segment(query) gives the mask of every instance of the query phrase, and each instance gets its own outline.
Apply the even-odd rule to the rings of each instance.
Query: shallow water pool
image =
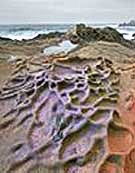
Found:
[[[77,44],[73,44],[68,40],[66,40],[58,44],[58,46],[51,46],[47,48],[44,49],[44,54],[49,55],[57,54],[62,53],[62,52],[67,53],[77,47]]]

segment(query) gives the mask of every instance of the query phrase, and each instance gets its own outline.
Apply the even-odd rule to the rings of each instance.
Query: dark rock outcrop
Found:
[[[119,27],[130,26],[135,26],[135,20],[131,20],[131,21],[127,23],[123,23],[119,24]]]
[[[131,36],[135,38],[135,33]]]
[[[49,38],[50,39],[51,38],[60,37],[64,35],[64,33],[60,32],[50,32],[52,33],[44,34],[40,34],[33,38],[32,40],[36,40]]]
[[[121,34],[113,28],[109,27],[106,27],[102,29],[103,28],[96,28],[88,27],[83,24],[78,24],[75,29],[75,33],[71,33],[70,38],[71,42],[74,43],[78,43],[76,42],[80,43],[80,44],[89,42],[94,41],[101,41],[114,42],[119,43],[127,47],[135,48],[135,44],[131,41],[125,40],[123,36],[123,34]]]
[[[49,38],[47,39],[55,38],[59,38],[65,35],[63,34],[65,33],[59,32],[50,32],[52,33],[44,34],[40,34],[35,37],[31,39],[26,40],[28,39],[17,40],[13,40],[9,38],[1,37],[0,38],[0,42],[4,43],[8,43],[7,44],[9,43],[18,44],[23,44],[28,43],[32,41],[33,42],[37,40],[41,40],[41,41],[46,39]]]
[[[4,37],[0,37],[0,41],[14,41],[12,39]]]

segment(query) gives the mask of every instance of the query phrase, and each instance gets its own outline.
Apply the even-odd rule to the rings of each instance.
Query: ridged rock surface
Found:
[[[121,89],[121,80],[126,74],[128,70],[132,70],[133,66],[126,69],[116,68],[112,61],[106,58],[102,57],[91,59],[80,59],[78,56],[73,58],[58,58],[53,60],[41,62],[37,59],[29,60],[21,60],[17,62],[11,75],[2,89],[0,95],[0,140],[0,173],[75,173],[104,173],[108,172],[113,173],[134,173],[134,164],[135,150],[133,146],[134,140],[134,136],[133,129],[129,128],[131,122],[127,123],[126,116],[121,114],[124,109],[120,109],[121,105],[120,100],[120,90],[124,94],[125,83]],[[134,117],[134,110],[132,102],[132,96],[128,96],[128,106],[132,111]],[[125,120],[123,117],[120,116],[125,116]]]

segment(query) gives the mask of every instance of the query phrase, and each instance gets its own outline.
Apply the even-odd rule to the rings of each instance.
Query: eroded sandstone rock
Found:
[[[23,173],[38,172],[42,173],[47,172],[57,173],[56,172],[70,173],[74,172],[78,173],[85,172],[99,173],[106,169],[106,159],[109,159],[111,164],[118,170],[117,163],[110,158],[109,152],[123,154],[122,152],[126,152],[133,142],[133,133],[119,122],[117,122],[117,116],[114,114],[119,114],[116,109],[116,105],[119,97],[119,83],[120,75],[113,66],[112,61],[101,57],[91,61],[90,60],[84,61],[80,59],[80,63],[77,67],[71,60],[69,65],[60,59],[53,63],[38,64],[33,61],[23,61],[18,62],[10,80],[6,84],[3,88],[0,94],[0,139],[0,149],[1,159],[0,157],[1,172],[10,173]],[[118,134],[121,138],[121,140],[127,140],[128,135],[130,138],[129,143],[125,143],[123,150],[118,146],[112,148],[112,144],[115,144],[115,141],[119,139]]]

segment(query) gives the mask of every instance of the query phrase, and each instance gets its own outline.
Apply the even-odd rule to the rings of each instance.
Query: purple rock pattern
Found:
[[[61,64],[59,63],[40,65],[39,70],[31,70],[33,63],[30,67],[24,63],[18,63],[14,72],[11,80],[7,82],[0,94],[0,107],[4,107],[0,111],[0,132],[4,133],[12,140],[4,139],[6,145],[3,153],[8,155],[8,157],[1,157],[0,164],[7,165],[8,161],[8,167],[4,168],[3,165],[3,170],[8,173],[60,173],[79,173],[80,169],[86,165],[89,165],[89,170],[94,173],[97,172],[101,163],[105,159],[108,152],[107,147],[107,130],[109,125],[113,120],[114,112],[116,112],[115,107],[119,94],[119,74],[115,70],[111,61],[103,58],[98,58],[91,64],[80,65],[80,67]]]

